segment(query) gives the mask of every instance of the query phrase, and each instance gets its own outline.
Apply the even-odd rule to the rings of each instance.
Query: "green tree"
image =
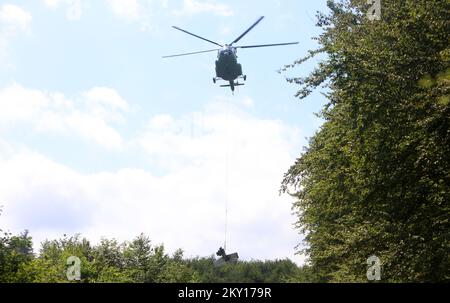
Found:
[[[197,258],[186,260],[187,265],[198,273],[199,282],[206,283],[277,283],[302,281],[307,282],[308,278],[304,276],[303,269],[298,267],[296,264],[289,260],[261,261],[241,261],[236,264],[228,264],[222,267],[214,267],[214,256],[207,258]]]
[[[32,239],[29,235],[27,230],[18,236],[12,236],[12,233],[4,232],[2,237],[0,237],[0,283],[9,282],[17,282],[17,274],[22,265],[30,262],[34,258],[32,244]]]
[[[323,31],[318,40],[321,48],[285,68],[292,68],[322,52],[328,55],[309,76],[289,78],[290,82],[302,85],[297,96],[304,99],[317,87],[326,86],[328,102],[320,115],[326,121],[319,131],[310,139],[309,146],[287,173],[281,188],[298,198],[294,207],[298,216],[297,228],[306,234],[305,242],[314,274],[321,281],[366,281],[367,257],[377,255],[382,261],[382,280],[387,281],[450,281],[450,152],[449,55],[448,40],[450,13],[448,0],[383,0],[381,21],[371,21],[365,16],[369,6],[362,0],[328,1],[331,13],[318,15],[318,25]]]
[[[58,282],[69,282],[67,278],[67,271],[68,267],[67,262],[68,258],[74,256],[79,258],[81,262],[81,282],[95,282],[98,275],[93,263],[93,249],[89,241],[85,238],[81,239],[79,234],[72,236],[64,235],[62,239],[49,241],[47,240],[42,243],[38,259],[35,261],[39,264],[45,264],[49,267],[49,271],[55,272],[57,274],[54,278]],[[30,282],[38,282],[34,280]]]

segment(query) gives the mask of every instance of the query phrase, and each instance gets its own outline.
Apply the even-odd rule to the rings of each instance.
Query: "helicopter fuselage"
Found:
[[[233,81],[242,75],[242,66],[237,62],[237,58],[236,49],[232,47],[226,46],[218,51],[218,57],[215,63],[216,69],[216,75],[217,77],[227,81]]]
[[[233,82],[238,78],[242,76],[242,65],[237,62],[237,50],[233,46],[226,45],[218,51],[218,55],[217,59],[215,63],[216,77],[214,80],[221,79],[229,82],[229,86],[234,92],[234,87],[241,84]]]

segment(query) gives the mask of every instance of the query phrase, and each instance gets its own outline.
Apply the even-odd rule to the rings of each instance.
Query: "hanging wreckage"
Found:
[[[238,253],[234,253],[227,255],[225,251],[226,250],[221,247],[220,248],[216,254],[216,255],[222,257],[214,261],[214,266],[216,267],[220,267],[225,265],[226,264],[235,264],[237,263],[239,258]]]

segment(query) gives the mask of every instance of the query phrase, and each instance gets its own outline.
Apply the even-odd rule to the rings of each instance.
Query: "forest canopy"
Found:
[[[329,14],[319,13],[317,25],[323,30],[318,39],[319,48],[285,68],[290,69],[303,64],[307,60],[322,52],[326,57],[311,74],[305,77],[292,77],[287,80],[301,86],[296,96],[304,100],[316,88],[325,87],[328,102],[320,114],[325,123],[309,141],[309,145],[286,174],[282,184],[283,191],[290,193],[297,199],[293,207],[298,216],[297,229],[307,235],[303,244],[313,270],[321,282],[366,281],[367,259],[375,255],[382,264],[382,280],[386,282],[432,282],[450,280],[450,116],[449,83],[450,79],[449,58],[449,0],[382,0],[380,18],[368,18],[367,12],[372,8],[365,1],[328,1]]]
[[[164,245],[153,245],[148,237],[142,234],[131,241],[127,241],[120,243],[114,239],[102,239],[99,244],[94,245],[88,240],[77,235],[73,236],[65,236],[60,239],[43,242],[38,253],[34,253],[31,235],[26,231],[21,234],[14,236],[9,233],[4,233],[0,238],[0,283],[67,283],[71,282],[94,283],[239,283],[272,283],[295,282],[301,279],[309,280],[307,267],[301,268],[288,259],[269,261],[250,261],[240,262],[219,267],[214,266],[215,256],[188,259],[183,257],[183,250],[178,250],[170,256],[165,250]],[[75,264],[68,262],[73,256],[80,260],[80,274],[78,278],[70,278],[71,268]]]

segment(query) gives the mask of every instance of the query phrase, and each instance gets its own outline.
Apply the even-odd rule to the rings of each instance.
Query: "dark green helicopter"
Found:
[[[218,51],[218,58],[215,63],[216,75],[213,79],[214,84],[218,80],[228,81],[230,83],[226,85],[221,85],[221,87],[230,87],[233,92],[236,86],[245,85],[234,80],[241,78],[246,81],[247,77],[242,72],[242,66],[237,61],[237,48],[253,48],[277,46],[292,45],[300,43],[298,42],[284,43],[259,45],[239,46],[232,46],[239,41],[259,23],[265,16],[262,16],[249,28],[242,34],[232,42],[229,44],[222,45],[218,43],[194,34],[175,26],[173,28],[218,46],[221,48],[203,51],[180,54],[176,55],[166,56],[162,58],[167,58],[190,55]]]

